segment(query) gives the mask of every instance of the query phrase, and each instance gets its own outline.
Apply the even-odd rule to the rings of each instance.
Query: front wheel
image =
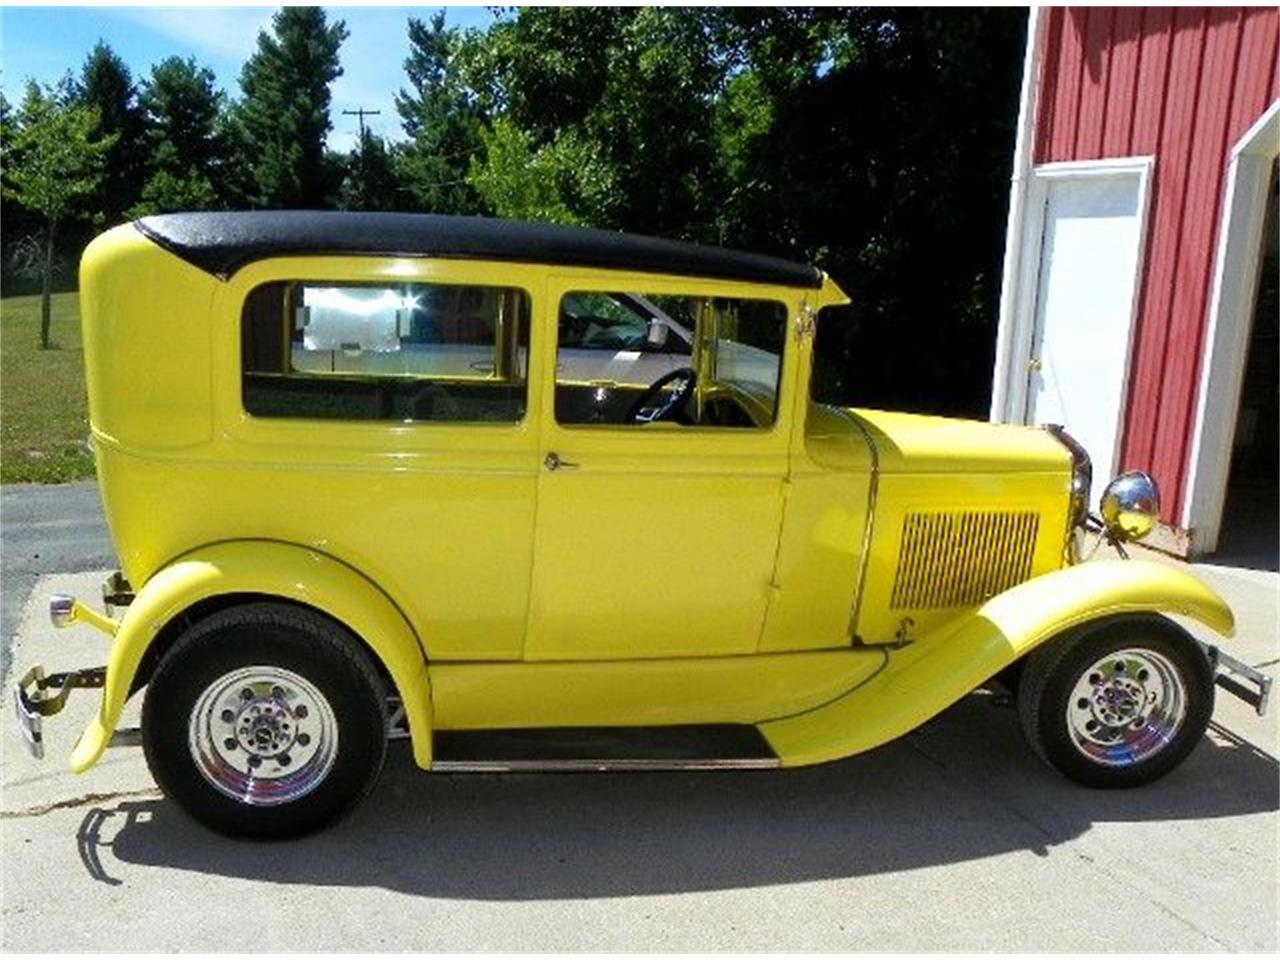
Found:
[[[143,743],[149,768],[161,788],[193,817],[221,833],[281,839],[315,830],[343,813],[370,790],[383,763],[386,746],[385,699],[370,658],[348,632],[313,610],[278,603],[253,603],[220,611],[190,627],[161,661],[149,683],[142,718]]]
[[[1027,739],[1042,758],[1069,778],[1088,786],[1106,788],[1139,786],[1155,780],[1176,767],[1199,744],[1213,712],[1214,670],[1202,649],[1187,632],[1161,615],[1117,617],[1081,626],[1031,653],[1017,689],[1019,714]]]

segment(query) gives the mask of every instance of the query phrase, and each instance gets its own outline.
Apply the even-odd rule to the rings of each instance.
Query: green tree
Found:
[[[15,131],[14,118],[11,104],[0,90],[0,156],[2,156]]]
[[[5,191],[25,207],[40,214],[44,220],[44,250],[41,317],[41,348],[50,347],[50,297],[56,233],[60,224],[74,214],[86,198],[92,196],[102,180],[109,152],[116,141],[117,134],[99,136],[100,119],[95,110],[75,104],[62,103],[53,91],[30,82],[4,171]]]
[[[339,198],[340,208],[350,210],[396,210],[399,205],[398,184],[395,173],[393,155],[382,138],[367,130],[362,131],[360,141],[346,160],[346,171]]]
[[[723,10],[722,27],[741,51],[743,70],[756,75],[770,108],[764,126],[726,153],[735,157],[730,237],[746,247],[819,261],[855,296],[857,305],[843,321],[820,326],[815,385],[824,400],[983,416],[988,402],[1009,169],[1026,21],[1025,11],[1010,9],[783,9],[765,11]],[[910,331],[913,350],[900,349],[905,331]]]
[[[566,203],[561,185],[566,173],[557,154],[549,148],[534,149],[529,136],[505,118],[497,121],[492,129],[481,132],[486,155],[472,159],[468,180],[489,208],[498,216],[566,224],[579,224],[581,220]]]
[[[981,416],[987,404],[1008,176],[1026,22],[1025,10],[892,8],[524,8],[480,34],[467,34],[446,66],[486,124],[485,150],[471,165],[468,178],[491,208],[511,215],[540,216],[730,245],[821,263],[858,301],[848,318],[820,326],[817,385],[824,399]],[[908,329],[914,349],[900,349]]]
[[[101,134],[113,137],[113,144],[107,152],[101,181],[88,201],[96,220],[109,225],[120,221],[138,197],[144,178],[146,156],[143,113],[136,100],[136,91],[131,73],[123,61],[108,44],[100,40],[89,53],[72,88],[72,98],[79,104],[97,112]]]
[[[223,206],[220,196],[208,177],[194,168],[190,168],[186,171],[176,173],[164,169],[158,170],[148,177],[139,202],[127,213],[132,219],[163,212],[219,209]]]
[[[445,12],[437,12],[428,23],[411,17],[408,22],[410,53],[404,65],[409,85],[396,94],[396,106],[409,141],[397,155],[396,173],[404,188],[407,201],[416,209],[444,213],[474,213],[480,209],[479,200],[466,176],[472,159],[481,148],[481,119],[473,97],[463,84],[455,62],[462,49],[462,39],[458,30],[445,27]]]
[[[506,118],[528,137],[531,150],[590,156],[591,169],[577,189],[561,189],[561,198],[576,220],[644,232],[707,239],[715,233],[720,164],[715,137],[715,104],[729,67],[708,32],[711,14],[703,10],[566,7],[521,9],[515,19],[494,24],[484,37],[489,55],[467,58],[466,81],[476,100],[491,113]],[[503,156],[501,168],[483,159],[471,178],[473,183],[488,181],[486,197],[494,194],[500,173],[523,177]],[[509,134],[486,140],[509,148],[515,143]],[[591,189],[593,184],[608,184],[608,190]]]
[[[207,68],[198,66],[193,59],[184,60],[175,56],[155,64],[138,97],[147,119],[148,173],[140,204],[131,211],[132,215],[182,209],[207,209],[219,206],[219,198],[213,184],[218,177],[224,151],[217,129],[223,96],[214,86],[214,74]]]
[[[235,112],[239,143],[252,178],[251,199],[255,205],[280,208],[324,206],[338,186],[332,165],[326,158],[325,139],[330,130],[331,82],[342,75],[338,52],[348,33],[342,20],[329,25],[324,10],[314,7],[285,7],[274,15],[271,32],[259,32],[256,50],[243,67],[240,79],[243,97]]]

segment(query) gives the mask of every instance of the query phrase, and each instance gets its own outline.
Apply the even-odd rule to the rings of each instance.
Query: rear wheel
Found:
[[[1182,628],[1161,616],[1126,616],[1083,625],[1030,654],[1018,686],[1019,715],[1027,738],[1042,758],[1071,779],[1088,786],[1106,788],[1144,785],[1164,775],[1184,760],[1202,738],[1212,714],[1214,697],[1214,670],[1199,645]]]
[[[385,699],[371,659],[348,632],[314,611],[279,603],[253,603],[218,612],[190,627],[163,658],[148,686],[142,720],[143,742],[149,768],[162,789],[196,819],[220,832],[260,837],[288,837],[315,830],[341,815],[372,788],[386,753]]]

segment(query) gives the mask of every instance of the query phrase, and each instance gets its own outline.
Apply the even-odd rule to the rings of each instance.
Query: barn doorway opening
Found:
[[[1273,161],[1267,198],[1258,274],[1259,278],[1251,326],[1217,551],[1211,561],[1276,571],[1280,566],[1280,393],[1280,262],[1280,236],[1277,211],[1277,164]]]

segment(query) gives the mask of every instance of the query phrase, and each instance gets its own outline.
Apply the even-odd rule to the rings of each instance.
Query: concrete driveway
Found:
[[[10,728],[1,734],[3,950],[619,950],[1274,951],[1277,947],[1277,847],[1280,799],[1275,714],[1263,721],[1233,698],[1220,696],[1211,733],[1182,768],[1149,789],[1100,793],[1075,787],[1036,761],[1021,739],[1014,712],[987,694],[974,694],[908,738],[861,757],[813,769],[739,773],[445,776],[417,772],[403,743],[396,744],[376,792],[348,819],[318,836],[282,845],[225,840],[195,825],[155,792],[139,749],[117,748],[82,778],[64,772],[65,757],[97,702],[88,692],[48,725],[49,757],[40,764],[23,754]],[[17,667],[39,660],[53,668],[102,662],[106,642],[84,627],[54,634],[43,611],[47,593],[62,590],[93,597],[104,572],[42,577],[26,610],[15,656]],[[1276,575],[1202,569],[1236,606],[1242,636],[1231,647],[1253,663],[1276,660]]]

